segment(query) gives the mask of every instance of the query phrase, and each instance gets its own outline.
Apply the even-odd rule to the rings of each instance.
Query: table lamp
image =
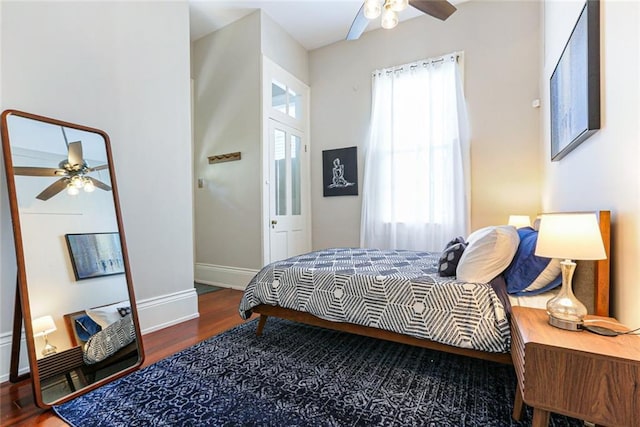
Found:
[[[56,353],[56,347],[50,344],[48,341],[47,335],[57,330],[52,316],[48,315],[33,320],[32,329],[35,337],[43,336],[45,342],[45,346],[43,347],[42,354],[46,356]]]
[[[509,217],[508,224],[513,226],[517,228],[529,227],[531,226],[530,217],[527,215],[510,215]]]
[[[562,287],[559,293],[547,302],[547,311],[549,315],[549,323],[555,327],[575,331],[580,330],[583,320],[587,313],[586,307],[574,295],[572,289],[572,278],[577,264],[572,260],[595,260],[606,259],[606,254],[595,213],[564,213],[560,214],[542,214],[535,253],[535,255],[543,257],[564,259],[561,263]]]

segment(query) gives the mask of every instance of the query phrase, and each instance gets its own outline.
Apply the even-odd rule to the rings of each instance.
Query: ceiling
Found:
[[[233,22],[257,10],[261,9],[304,47],[309,51],[338,41],[344,40],[354,18],[362,4],[364,0],[254,0],[250,1],[240,0],[189,0],[190,22],[190,34],[192,42]],[[424,15],[415,8],[410,7],[400,13],[399,19],[402,21]],[[380,19],[370,21],[367,31],[380,27]],[[453,4],[457,4],[467,0],[448,0]]]

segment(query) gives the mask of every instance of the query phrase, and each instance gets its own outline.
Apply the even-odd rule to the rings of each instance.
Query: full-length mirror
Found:
[[[132,370],[142,363],[143,353],[118,199],[108,136],[103,131],[22,112],[9,110],[2,113],[2,141],[16,247],[19,290],[36,403],[43,408],[61,402]]]

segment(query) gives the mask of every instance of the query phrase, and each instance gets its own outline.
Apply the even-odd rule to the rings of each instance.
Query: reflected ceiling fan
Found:
[[[88,175],[91,172],[107,169],[109,164],[105,164],[94,167],[90,167],[83,158],[82,141],[68,142],[64,128],[62,130],[68,150],[68,158],[60,162],[58,168],[29,167],[14,167],[14,175],[53,177],[62,177],[43,190],[36,198],[45,201],[66,189],[69,195],[78,195],[80,188],[87,192],[93,192],[96,187],[106,191],[111,191],[110,186]]]
[[[365,0],[356,16],[346,37],[347,40],[354,40],[359,38],[366,28],[370,20],[382,15],[382,20],[381,24],[383,28],[388,29],[394,28],[398,23],[398,13],[410,5],[426,14],[444,21],[458,9],[446,0],[384,0],[384,4],[381,0]]]

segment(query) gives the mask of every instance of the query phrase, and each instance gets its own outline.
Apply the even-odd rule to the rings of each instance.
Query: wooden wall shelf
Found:
[[[209,164],[219,163],[238,160],[241,160],[241,152],[235,152],[231,153],[228,153],[220,155],[209,156],[208,159]]]

